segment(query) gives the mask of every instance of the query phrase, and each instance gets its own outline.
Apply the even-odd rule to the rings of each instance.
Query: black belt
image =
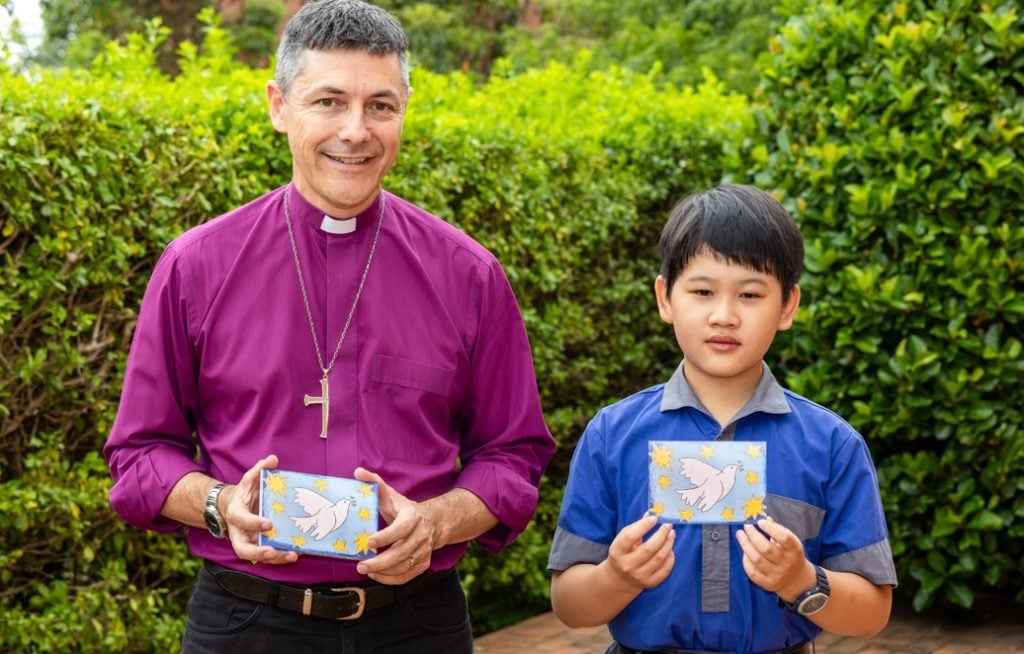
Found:
[[[670,648],[663,648],[655,650],[636,650],[617,643],[619,648],[627,654],[715,654],[707,651]],[[805,642],[790,647],[783,650],[773,650],[762,654],[812,654],[813,651],[810,642]]]
[[[317,585],[305,587],[276,582],[252,575],[235,571],[207,561],[205,565],[223,589],[241,598],[315,617],[336,620],[356,620],[364,614],[395,604],[440,581],[456,574],[454,568],[436,573],[427,572],[402,585],[386,585],[371,581],[341,582],[337,585]]]

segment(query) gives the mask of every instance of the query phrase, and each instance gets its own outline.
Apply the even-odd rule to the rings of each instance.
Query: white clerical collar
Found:
[[[348,234],[354,232],[357,226],[357,218],[343,219],[336,219],[324,214],[320,227],[320,229],[328,233],[335,234]]]

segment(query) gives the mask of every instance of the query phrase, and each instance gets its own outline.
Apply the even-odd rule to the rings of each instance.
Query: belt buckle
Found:
[[[336,618],[336,620],[355,620],[361,617],[365,611],[366,601],[366,593],[364,588],[354,586],[349,587],[331,588],[331,592],[336,593],[348,592],[356,594],[358,601],[358,606],[356,611],[352,614]]]
[[[366,599],[365,589],[358,587],[341,587],[329,589],[333,593],[351,592],[356,594],[358,601],[358,606],[356,611],[349,615],[336,618],[334,620],[354,620],[360,618],[365,611]],[[305,588],[303,595],[303,602],[301,612],[303,616],[309,616],[312,611],[312,602],[315,592],[310,588]]]

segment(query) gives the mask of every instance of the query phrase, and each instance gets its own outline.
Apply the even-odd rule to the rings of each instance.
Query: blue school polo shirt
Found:
[[[765,363],[762,377],[750,400],[723,428],[697,398],[682,373],[683,363],[667,383],[646,389],[600,411],[589,424],[575,450],[548,565],[550,570],[560,571],[580,563],[598,564],[606,559],[613,539],[625,526],[641,518],[648,508],[649,440],[707,441],[711,440],[766,441],[767,514],[802,538],[808,559],[830,570],[856,573],[879,585],[897,583],[875,469],[863,439],[842,417],[780,386]],[[735,537],[739,524],[675,525],[675,564],[669,577],[655,588],[645,590],[608,624],[612,636],[623,645],[644,651],[667,647],[726,652],[760,652],[778,650],[814,639],[821,629],[794,611],[779,606],[775,594],[762,590],[749,580],[742,566],[742,552]]]

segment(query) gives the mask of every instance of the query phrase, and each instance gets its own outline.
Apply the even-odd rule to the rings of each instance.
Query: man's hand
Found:
[[[791,530],[769,518],[757,521],[757,526],[746,524],[736,535],[743,554],[742,562],[745,572],[754,584],[767,591],[775,593],[785,601],[792,602],[801,593],[814,585],[816,576],[813,566],[806,558],[801,540]]]
[[[600,565],[608,569],[612,581],[624,589],[643,589],[655,587],[668,577],[674,565],[674,555],[673,548],[675,532],[671,524],[661,524],[646,542],[642,539],[657,523],[656,517],[650,513],[639,520],[623,528],[615,538],[610,546],[608,558]]]
[[[279,464],[276,455],[270,455],[258,462],[244,474],[238,485],[227,485],[218,498],[220,512],[228,526],[228,537],[237,556],[254,564],[259,563],[280,564],[298,561],[298,554],[290,551],[279,551],[267,546],[261,548],[257,545],[259,532],[270,530],[273,526],[270,520],[261,517],[257,514],[260,490],[260,473],[263,468],[274,469]]]
[[[369,537],[369,547],[374,550],[387,549],[374,557],[357,563],[357,571],[383,584],[394,585],[406,583],[429,568],[439,528],[438,519],[425,505],[408,499],[386,483],[380,476],[359,466],[353,474],[357,480],[378,483],[378,509],[388,526]]]

